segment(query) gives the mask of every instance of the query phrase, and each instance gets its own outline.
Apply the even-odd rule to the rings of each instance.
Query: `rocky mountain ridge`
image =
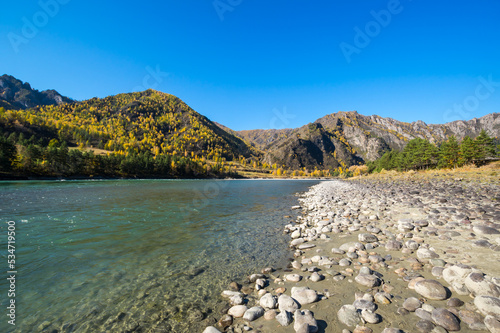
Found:
[[[34,90],[29,83],[21,81],[10,75],[5,74],[0,77],[0,107],[4,107],[6,109],[25,109],[43,105],[60,105],[66,103],[70,103],[74,102],[73,100],[60,94],[56,91],[51,89],[42,91]]]
[[[439,144],[452,135],[460,140],[467,136],[474,138],[484,129],[491,137],[500,138],[500,113],[494,113],[478,118],[466,121],[459,120],[444,124],[427,124],[422,121],[408,123],[375,115],[365,116],[354,111],[332,113],[313,122],[296,129],[239,131],[235,133],[247,142],[264,151],[264,161],[281,165],[288,165],[292,164],[294,168],[301,167],[315,167],[319,168],[328,167],[349,166],[355,164],[377,159],[386,151],[390,149],[402,150],[409,140],[416,138],[425,139],[435,144]]]

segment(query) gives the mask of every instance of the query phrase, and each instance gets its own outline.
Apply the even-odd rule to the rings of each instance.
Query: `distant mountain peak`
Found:
[[[24,82],[8,74],[0,75],[0,107],[3,107],[7,109],[25,109],[45,105],[57,105],[74,102],[73,100],[60,94],[55,90],[51,89],[40,91],[33,89],[28,82]]]

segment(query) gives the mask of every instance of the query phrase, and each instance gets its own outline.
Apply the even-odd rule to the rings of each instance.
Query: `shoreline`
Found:
[[[302,216],[286,226],[284,232],[291,236],[290,248],[295,259],[286,269],[275,271],[269,267],[252,275],[241,285],[233,283],[221,295],[228,301],[227,312],[205,329],[204,333],[221,332],[343,332],[365,333],[374,332],[434,332],[461,331],[500,332],[500,299],[496,298],[487,307],[483,304],[491,299],[482,296],[500,297],[500,188],[498,183],[484,184],[445,179],[404,179],[388,180],[363,178],[347,181],[341,180],[323,181],[313,186],[299,198]]]

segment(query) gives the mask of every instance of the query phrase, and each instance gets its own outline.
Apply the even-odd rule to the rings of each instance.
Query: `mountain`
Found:
[[[205,165],[208,170],[215,166],[221,170],[239,167],[250,173],[259,169],[278,173],[277,169],[308,170],[342,169],[375,160],[391,149],[402,150],[411,139],[420,137],[438,145],[452,135],[460,140],[466,136],[475,137],[484,129],[490,136],[498,138],[500,134],[500,113],[494,113],[467,121],[456,121],[444,124],[429,125],[421,121],[407,123],[375,115],[365,116],[353,111],[332,113],[304,126],[293,129],[282,129],[234,131],[203,116],[192,109],[178,97],[150,89],[142,92],[128,93],[76,102],[59,94],[53,90],[39,91],[32,89],[30,85],[4,74],[0,79],[0,135],[21,146],[37,143],[47,146],[54,140],[82,148],[100,149],[124,157],[145,154],[155,159],[159,156],[179,157]],[[224,161],[231,161],[230,165],[224,165]]]
[[[266,163],[284,165],[294,168],[333,168],[349,166],[376,159],[382,156],[384,152],[390,149],[402,150],[409,140],[416,138],[421,138],[437,144],[445,140],[452,135],[460,139],[466,136],[476,137],[483,128],[490,136],[498,138],[500,134],[500,113],[494,113],[467,121],[456,121],[444,124],[428,125],[421,121],[407,123],[388,118],[377,116],[366,116],[359,114],[355,111],[339,112],[324,116],[314,122],[296,129],[239,131],[234,133],[250,144],[264,151],[263,159]]]
[[[149,152],[154,155],[165,154],[181,155],[186,157],[203,156],[209,158],[220,156],[229,160],[237,159],[241,156],[248,157],[252,156],[252,149],[239,138],[223,130],[204,116],[200,115],[177,97],[150,89],[142,92],[120,94],[103,98],[96,98],[68,104],[39,106],[21,111],[0,118],[0,125],[5,133],[22,132],[26,138],[32,135],[60,139],[74,145],[99,148],[123,154]]]
[[[60,105],[64,103],[72,103],[73,100],[60,94],[54,90],[49,90],[39,91],[31,88],[29,83],[25,83],[7,74],[0,76],[0,107],[4,107],[6,109],[25,109],[43,105]]]

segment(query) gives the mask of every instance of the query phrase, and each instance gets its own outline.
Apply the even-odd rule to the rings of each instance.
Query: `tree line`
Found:
[[[86,151],[75,148],[70,148],[65,141],[61,142],[56,139],[52,139],[48,142],[43,138],[37,139],[34,134],[27,140],[22,133],[11,133],[7,135],[0,129],[0,174],[7,178],[12,176],[39,177],[128,177],[185,178],[237,177],[237,173],[230,168],[219,163],[209,163],[187,157],[167,154],[155,155],[148,151],[133,153],[125,155],[113,153],[105,154],[95,154],[92,150]]]
[[[445,141],[438,145],[431,143],[427,140],[419,138],[410,140],[402,151],[392,150],[385,152],[379,159],[367,163],[368,168],[368,172],[379,172],[383,170],[395,170],[402,171],[417,170],[433,168],[452,168],[459,167],[470,164],[480,166],[486,163],[490,160],[498,157],[498,148],[495,144],[494,139],[489,136],[483,129],[475,139],[465,136],[460,143],[455,136],[451,136]]]

